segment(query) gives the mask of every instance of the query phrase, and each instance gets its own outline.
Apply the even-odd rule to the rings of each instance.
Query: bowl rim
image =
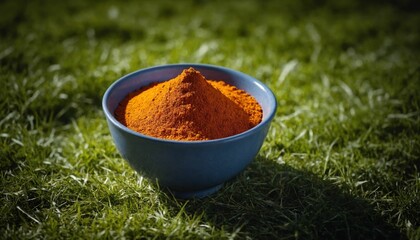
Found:
[[[180,63],[176,64],[166,64],[143,68],[127,74],[112,83],[105,92],[102,99],[102,107],[107,119],[112,122],[113,125],[122,130],[128,133],[151,141],[155,141],[164,143],[175,144],[201,145],[228,142],[244,138],[260,129],[270,122],[274,117],[277,107],[277,101],[273,92],[265,84],[253,77],[239,71],[228,68],[210,64],[190,63]],[[222,138],[207,140],[188,141],[182,140],[175,140],[159,138],[143,134],[135,131],[125,126],[117,120],[108,108],[107,101],[113,89],[128,78],[135,76],[143,72],[156,70],[166,68],[176,68],[181,67],[187,68],[190,67],[205,68],[227,72],[238,75],[242,78],[250,79],[251,80],[262,88],[268,93],[266,97],[269,97],[274,106],[267,114],[268,117],[264,119],[257,125],[245,131],[238,134]]]

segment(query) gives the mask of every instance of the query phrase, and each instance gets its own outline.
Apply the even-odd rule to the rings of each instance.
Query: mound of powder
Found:
[[[216,81],[206,80],[204,76],[193,68],[188,68],[176,77],[167,81],[159,83],[154,83],[128,94],[115,111],[116,119],[129,128],[140,133],[158,138],[187,141],[207,140],[227,137],[241,133],[257,125],[262,120],[262,109],[256,100],[246,92],[228,84],[222,81]]]

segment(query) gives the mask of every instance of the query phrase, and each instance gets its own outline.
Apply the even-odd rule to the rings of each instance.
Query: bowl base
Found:
[[[221,184],[209,188],[195,191],[186,192],[182,191],[178,191],[170,190],[173,195],[177,198],[182,199],[201,198],[203,198],[212,194],[216,192],[222,188],[223,184]]]

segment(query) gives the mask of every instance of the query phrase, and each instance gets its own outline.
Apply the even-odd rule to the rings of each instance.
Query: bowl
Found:
[[[138,70],[119,79],[108,88],[103,96],[102,105],[113,140],[120,154],[139,174],[157,182],[160,187],[166,187],[178,198],[201,198],[218,191],[224,183],[241,173],[251,162],[257,154],[263,143],[276,110],[276,99],[270,89],[262,83],[254,78],[238,71],[218,66],[202,64],[169,64]],[[253,128],[239,134],[219,139],[200,141],[180,141],[160,139],[142,134],[134,131],[121,124],[114,116],[114,112],[119,103],[131,92],[152,83],[165,81],[173,78],[189,67],[193,67],[210,80],[220,80],[244,90],[253,96],[263,108],[263,117],[261,122]]]

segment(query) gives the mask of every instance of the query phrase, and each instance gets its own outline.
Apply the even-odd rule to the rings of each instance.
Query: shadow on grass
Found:
[[[300,171],[286,165],[280,165],[273,161],[260,158],[255,161],[246,171],[237,178],[226,185],[220,192],[208,198],[191,200],[184,206],[186,211],[190,216],[203,214],[203,219],[218,228],[231,232],[238,231],[239,238],[246,237],[261,239],[294,239],[298,238],[307,239],[311,238],[330,239],[400,239],[404,238],[397,229],[386,223],[373,209],[366,201],[354,197],[340,189],[332,183],[321,179],[307,172]]]

